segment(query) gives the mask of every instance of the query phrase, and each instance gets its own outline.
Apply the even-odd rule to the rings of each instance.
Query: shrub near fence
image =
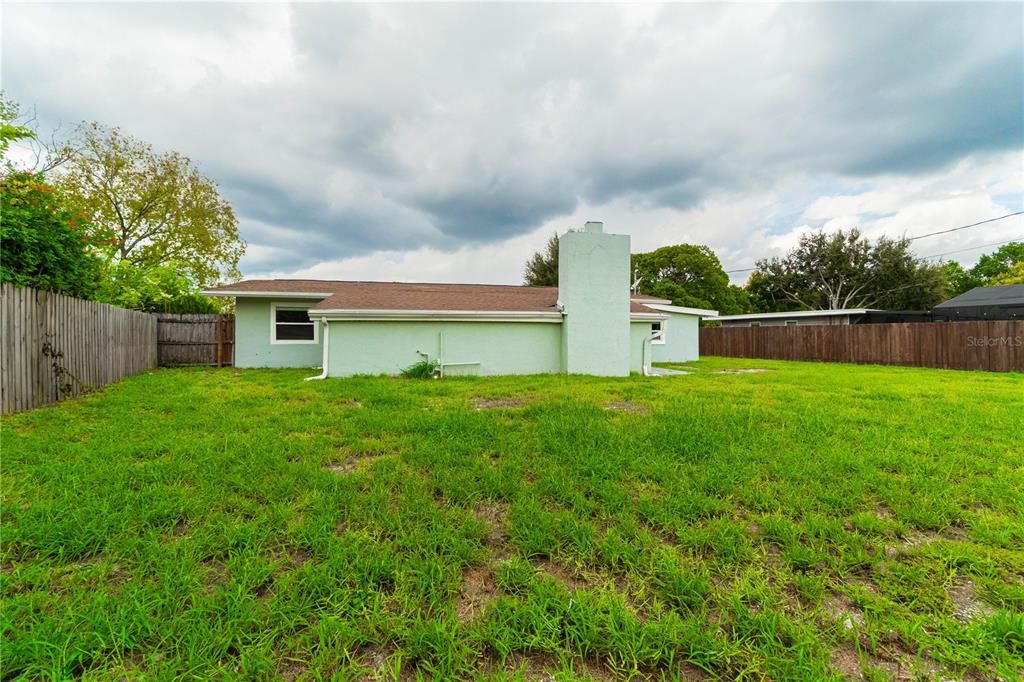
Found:
[[[18,287],[5,283],[0,285],[0,402],[3,413],[27,410],[79,394],[157,366],[157,322],[151,315],[53,293]]]
[[[905,323],[849,325],[817,325],[765,327],[708,327],[699,329],[700,355],[770,359],[868,363],[970,370],[1007,371],[1024,371],[1024,321],[970,321],[966,322]]]

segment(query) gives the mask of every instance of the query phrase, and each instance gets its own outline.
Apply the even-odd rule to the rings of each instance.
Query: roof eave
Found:
[[[714,310],[692,308],[679,306],[655,303],[644,303],[645,306],[665,312],[690,315],[701,317],[718,317],[718,311]]]
[[[213,290],[203,290],[199,292],[202,295],[214,297],[262,298],[274,298],[295,299],[299,298],[320,299],[325,299],[332,295],[332,292],[308,292],[266,291],[226,290],[217,289]]]
[[[383,309],[324,309],[310,308],[309,317],[322,318],[328,321],[401,321],[420,320],[445,321],[528,322],[561,323],[563,314],[556,311],[511,311],[451,310],[405,310]]]

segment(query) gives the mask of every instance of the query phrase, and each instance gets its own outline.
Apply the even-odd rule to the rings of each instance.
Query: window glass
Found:
[[[315,341],[315,325],[308,315],[308,311],[304,309],[288,308],[275,308],[274,341]]]

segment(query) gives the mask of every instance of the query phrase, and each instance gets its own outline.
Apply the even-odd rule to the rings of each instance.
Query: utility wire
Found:
[[[923,238],[957,231],[1001,220],[1006,218],[1024,214],[1024,211],[1018,211],[1001,216],[953,228],[907,238],[907,241],[912,241]]]
[[[1018,237],[1018,238],[996,243],[986,244],[948,252],[927,256],[919,257],[922,259],[938,258],[943,256],[966,252],[982,248],[986,248],[995,246],[999,246],[1019,241],[1024,241],[1024,237]]]
[[[913,241],[924,238],[953,232],[981,225],[1024,214],[1024,211],[1017,211],[997,217],[984,220],[969,224],[940,231],[910,237],[905,241]],[[933,258],[976,249],[1005,244],[1016,240],[1011,240],[996,244],[984,245],[956,251],[949,252],[932,256],[925,256],[921,258]],[[733,269],[723,271],[726,273],[732,273],[752,271],[758,268],[752,267]]]

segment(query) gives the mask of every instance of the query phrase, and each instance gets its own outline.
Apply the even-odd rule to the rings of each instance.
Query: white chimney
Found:
[[[628,376],[630,367],[630,239],[628,235],[605,234],[602,222],[589,221],[582,230],[561,235],[559,242],[559,301],[565,306],[562,329],[563,370],[568,373],[614,376]]]

